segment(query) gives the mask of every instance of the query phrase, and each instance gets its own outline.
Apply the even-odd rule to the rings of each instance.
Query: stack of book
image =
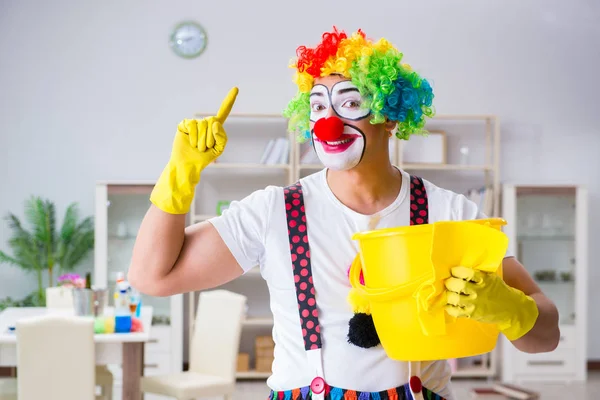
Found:
[[[260,161],[261,164],[272,165],[287,164],[289,161],[290,147],[289,138],[278,138],[276,139],[271,139],[267,144],[264,151]]]
[[[236,371],[239,372],[248,372],[249,370],[249,354],[247,353],[239,353],[237,359],[237,366]]]
[[[257,372],[271,372],[272,365],[274,358],[274,342],[271,336],[257,336],[255,339],[255,367]]]

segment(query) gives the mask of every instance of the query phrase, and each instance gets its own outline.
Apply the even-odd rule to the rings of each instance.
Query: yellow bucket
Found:
[[[384,229],[354,234],[353,239],[358,241],[360,251],[350,270],[350,280],[352,287],[368,300],[374,323],[383,348],[390,358],[403,361],[424,361],[466,357],[487,353],[493,350],[497,342],[499,331],[496,325],[482,323],[465,318],[453,318],[443,310],[446,303],[444,280],[451,276],[450,269],[455,266],[464,266],[502,275],[501,265],[508,246],[508,238],[500,229],[506,222],[499,218],[461,221],[441,221],[436,223]],[[361,268],[364,276],[364,286],[360,282]]]

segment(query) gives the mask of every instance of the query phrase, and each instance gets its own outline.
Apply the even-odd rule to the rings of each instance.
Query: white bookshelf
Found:
[[[444,132],[446,137],[444,163],[425,163],[405,162],[404,141],[394,138],[390,139],[390,160],[396,165],[406,171],[429,180],[445,188],[467,194],[470,189],[486,188],[486,195],[491,197],[491,209],[487,214],[491,216],[500,216],[500,196],[501,188],[499,175],[500,169],[500,126],[498,118],[493,115],[439,115],[428,121],[426,128],[432,132]],[[312,157],[307,157],[310,161],[306,163],[302,163],[302,158],[311,151],[309,143],[301,144],[296,144],[294,167],[297,178],[310,174],[322,168],[321,164]],[[460,150],[463,146],[469,149],[469,158],[465,160],[461,159]]]
[[[446,145],[445,162],[437,164],[429,163],[404,163],[404,141],[396,140],[395,155],[396,165],[410,173],[429,180],[435,184],[458,193],[462,193],[477,203],[479,207],[491,217],[501,217],[500,202],[501,189],[500,180],[500,126],[498,118],[494,115],[439,115],[430,120],[425,128],[433,132],[444,132],[446,137]],[[485,378],[492,379],[498,375],[500,368],[500,350],[498,346],[492,352],[478,356],[455,360],[453,371],[453,378]],[[490,206],[488,211],[484,205],[483,201],[469,195],[469,190],[484,188],[486,195],[490,197]],[[465,160],[461,158],[460,151],[461,147],[468,147],[470,156]]]
[[[269,185],[287,186],[306,176],[323,168],[316,157],[307,157],[310,161],[302,163],[302,156],[312,151],[309,143],[298,144],[293,136],[287,133],[287,120],[277,115],[231,114],[225,125],[228,136],[227,148],[223,155],[203,173],[190,214],[190,222],[195,223],[206,220],[216,215],[216,205],[219,200],[239,200],[257,189],[261,189]],[[444,115],[436,117],[428,123],[427,129],[447,132],[447,152],[444,164],[420,163],[403,163],[403,142],[395,138],[390,139],[390,160],[401,168],[431,181],[443,187],[463,193],[472,188],[485,187],[492,189],[493,209],[490,216],[499,216],[499,155],[500,133],[498,119],[492,115]],[[244,324],[241,342],[241,351],[253,354],[252,341],[257,334],[270,334],[273,323],[268,304],[268,291],[256,267],[239,279],[227,285],[228,289],[241,292],[249,297],[248,317]],[[467,360],[460,360],[461,367],[455,372],[454,377],[492,377],[497,374],[498,364],[497,351]],[[287,138],[290,144],[287,164],[261,164],[260,160],[269,140],[279,137]],[[196,296],[189,296],[188,307],[189,332],[191,337],[196,304]],[[251,371],[237,374],[239,379],[266,379],[270,373]],[[458,149],[467,145],[470,150],[469,160],[463,163],[459,158]],[[203,118],[211,114],[199,113],[195,118]]]
[[[190,223],[197,223],[207,220],[217,215],[217,202],[239,200],[256,190],[264,188],[269,185],[286,186],[295,182],[296,178],[294,155],[293,137],[287,133],[287,120],[278,115],[267,115],[231,114],[224,125],[228,136],[227,148],[221,156],[203,172],[190,213]],[[268,289],[257,266],[240,278],[223,286],[223,288],[241,293],[248,297],[248,306],[247,315],[244,321],[240,345],[240,352],[249,353],[251,357],[251,369],[254,364],[254,338],[259,335],[271,335],[273,326],[273,318],[270,310]],[[282,163],[281,158],[270,164],[260,162],[270,141],[277,139],[288,139],[288,144],[286,152],[287,162]],[[197,292],[195,296],[188,295],[188,305],[189,337],[192,337],[197,299]],[[271,373],[251,370],[237,373],[237,379],[267,379]],[[210,114],[198,114],[195,118],[203,118]]]

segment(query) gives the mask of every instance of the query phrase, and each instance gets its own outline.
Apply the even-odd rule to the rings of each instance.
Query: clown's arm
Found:
[[[452,276],[445,281],[447,300],[446,311],[452,316],[469,318],[483,322],[497,324],[505,337],[511,341],[515,347],[524,352],[536,353],[553,351],[558,345],[560,337],[558,311],[553,303],[541,290],[522,264],[508,252],[502,261],[503,279],[494,274],[490,274],[459,266],[451,269]],[[468,200],[462,194],[454,198],[453,208],[458,210],[455,216],[457,220],[483,219],[487,218],[472,201]]]
[[[534,301],[537,307],[538,315],[533,327],[523,336],[512,341],[513,345],[521,351],[529,353],[549,352],[554,350],[558,345],[560,339],[559,320],[558,310],[554,304],[548,297],[543,294],[541,290],[526,270],[524,266],[514,257],[506,257],[503,262],[503,270],[504,280],[509,286],[522,291],[526,295],[530,296]]]
[[[152,204],[141,225],[132,256],[128,277],[130,284],[144,294],[160,297],[217,287],[242,275],[243,271],[215,228],[207,221],[185,228],[185,216],[168,214]]]
[[[220,155],[225,148],[227,137],[222,125],[229,113],[237,95],[237,88],[233,88],[225,99],[216,115],[200,120],[184,120],[178,126],[171,152],[171,157],[153,190],[150,199],[152,203],[142,222],[134,247],[128,275],[129,282],[140,292],[154,296],[165,296],[219,286],[241,275],[243,270],[215,227],[209,221],[186,228],[185,221],[202,171]]]

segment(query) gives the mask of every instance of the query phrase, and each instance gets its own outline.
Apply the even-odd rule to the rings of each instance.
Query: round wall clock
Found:
[[[185,21],[176,26],[171,34],[169,43],[173,51],[179,56],[185,58],[194,58],[199,56],[205,50],[207,43],[207,34],[203,27],[198,23],[191,21]]]

